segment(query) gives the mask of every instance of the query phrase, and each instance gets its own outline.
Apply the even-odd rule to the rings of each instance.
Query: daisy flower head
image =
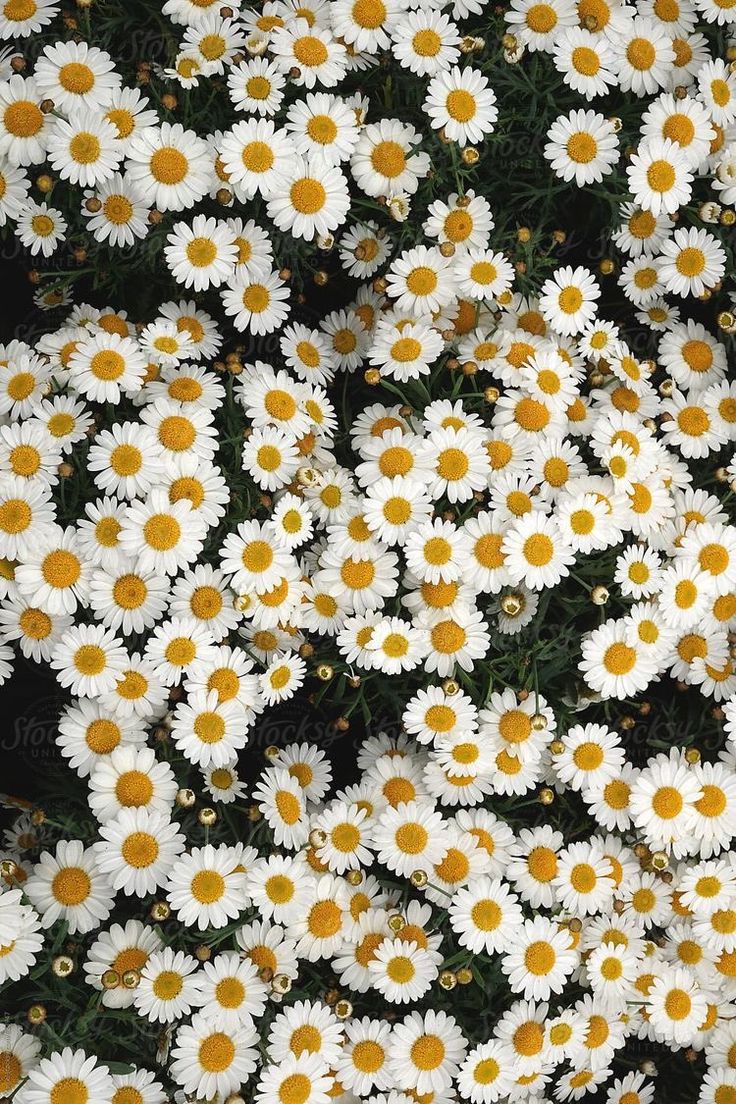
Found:
[[[42,927],[47,928],[61,918],[67,923],[70,934],[78,932],[83,934],[97,927],[106,920],[112,910],[113,888],[99,866],[93,849],[85,849],[81,841],[70,840],[57,843],[54,853],[43,851],[24,887],[24,892],[39,914]]]
[[[172,739],[176,745],[190,761],[204,767],[211,765],[217,767],[226,766],[246,744],[250,718],[238,700],[221,700],[216,689],[200,689],[189,694],[187,700],[177,704],[171,728]],[[180,645],[174,637],[168,646],[167,653],[179,648],[184,652],[188,641],[182,637]],[[173,659],[186,658],[177,654]]]
[[[378,991],[384,999],[394,1004],[411,1003],[421,998],[431,987],[433,980],[438,976],[438,967],[427,952],[421,947],[413,943],[402,940],[400,931],[396,938],[386,938],[376,949],[368,965],[372,987]]]
[[[251,198],[257,194],[268,197],[275,189],[280,176],[288,171],[290,160],[295,152],[295,145],[287,131],[277,129],[273,121],[266,119],[249,119],[238,123],[221,138],[219,156],[229,181],[241,191],[244,198]]]
[[[508,951],[513,945],[518,927],[524,920],[518,899],[499,878],[482,876],[474,880],[473,885],[460,888],[453,897],[449,911],[451,924],[458,937],[459,943],[475,953],[484,952],[488,954]]]
[[[90,807],[102,824],[113,818],[124,808],[143,807],[164,813],[170,809],[177,790],[176,782],[169,766],[156,760],[152,749],[132,746],[119,746],[95,766],[90,775]]]
[[[267,334],[279,329],[291,310],[286,301],[290,298],[290,292],[276,271],[258,271],[250,275],[246,272],[236,270],[235,276],[230,279],[226,288],[221,294],[225,313],[233,318],[233,324],[240,332],[247,331],[255,335]]]
[[[35,1104],[50,1104],[63,1095],[76,1094],[79,1099],[95,1099],[104,1104],[112,1104],[115,1088],[108,1067],[99,1063],[94,1055],[88,1056],[84,1050],[65,1047],[51,1056],[40,1059],[37,1065],[29,1070],[28,1080],[23,1087],[23,1095]]]
[[[641,16],[622,19],[613,26],[610,37],[615,67],[620,88],[640,96],[654,93],[667,82],[668,70],[675,60],[671,37],[663,27],[654,20]]]
[[[194,561],[202,550],[205,527],[203,521],[192,510],[189,502],[185,499],[171,503],[167,494],[161,489],[151,491],[146,503],[136,502],[127,508],[120,534],[120,541],[123,551],[136,560],[141,570],[174,575],[184,566]]]
[[[402,802],[396,809],[388,809],[373,829],[373,844],[379,861],[384,863],[399,876],[410,876],[414,871],[430,867],[441,860],[447,849],[442,819],[429,802]]]
[[[17,218],[27,201],[29,182],[23,171],[6,161],[0,171],[0,226],[4,226],[9,218]]]
[[[184,33],[183,44],[185,50],[195,51],[208,73],[222,74],[232,63],[236,54],[245,44],[245,36],[240,28],[231,17],[224,18],[219,11],[206,11],[194,27],[190,25]]]
[[[402,66],[419,76],[435,76],[439,71],[448,69],[458,61],[460,56],[459,46],[461,39],[457,28],[448,15],[431,9],[427,11],[409,12],[391,28],[392,52]]]
[[[256,1051],[257,1033],[252,1022],[227,1028],[215,1026],[204,1013],[195,1013],[190,1023],[178,1027],[172,1052],[171,1074],[176,1083],[182,1086],[185,1092],[208,1096],[229,1094],[240,1086],[256,1068]]]
[[[310,24],[306,18],[296,18],[289,25],[275,29],[271,37],[270,50],[278,67],[285,73],[298,69],[298,75],[292,78],[296,84],[311,89],[318,84],[326,88],[335,87],[343,77],[347,64],[347,47],[335,37],[327,27]]]
[[[282,331],[279,343],[288,368],[295,372],[301,380],[306,380],[311,386],[329,383],[334,377],[334,360],[327,336],[320,330],[314,330],[298,322]],[[312,420],[314,416],[320,417],[322,413],[320,405],[312,391],[312,399],[305,399],[305,405]]]
[[[227,224],[199,215],[190,224],[183,222],[176,223],[167,238],[167,244],[164,250],[166,262],[175,279],[185,287],[200,291],[210,287],[218,287],[230,277],[234,269],[237,253],[237,249],[231,231]]]
[[[377,322],[368,351],[369,362],[380,367],[382,375],[391,377],[401,383],[429,374],[432,365],[444,350],[444,340],[438,332],[425,321],[412,321],[405,318],[388,316]]]
[[[435,519],[425,521],[416,527],[407,535],[405,548],[408,568],[420,579],[432,583],[456,581],[461,577],[464,562],[469,550],[469,542],[463,530],[456,527],[450,522]]]
[[[610,904],[615,888],[612,863],[597,843],[573,843],[559,854],[558,871],[552,883],[559,902],[564,910],[575,915],[586,915],[601,912]]]
[[[415,193],[419,184],[419,179],[426,176],[430,167],[429,155],[422,151],[414,151],[413,147],[419,144],[420,136],[413,126],[403,123],[396,119],[384,119],[377,123],[369,124],[362,129],[358,142],[351,158],[351,172],[358,186],[370,197],[386,196],[404,193],[410,195]]]
[[[675,968],[654,979],[647,998],[647,1010],[652,1028],[656,1036],[664,1040],[681,1044],[689,1042],[692,1036],[706,1019],[707,1005],[706,997],[692,977],[689,971],[681,968]]]
[[[296,447],[296,443],[291,435],[279,429],[265,427],[253,431],[244,444],[242,455],[242,465],[244,470],[250,472],[257,483],[263,490],[274,491],[290,483],[299,465],[299,454]]]
[[[531,51],[545,51],[566,28],[575,26],[578,21],[574,4],[566,0],[551,0],[540,4],[532,0],[513,0],[505,16],[506,22],[513,34]]]
[[[714,59],[708,58],[702,66],[697,70],[696,79],[700,96],[714,123],[722,127],[728,126],[736,117],[736,79],[723,59],[719,58]]]
[[[655,100],[643,117],[642,135],[646,138],[657,136],[673,139],[686,154],[696,169],[708,156],[715,133],[704,106],[696,100],[689,97],[679,100],[669,94],[663,94]]]
[[[286,128],[292,136],[297,153],[310,159],[316,163],[321,162],[327,166],[339,164],[349,159],[356,145],[359,133],[354,112],[341,98],[325,93],[308,93],[303,100],[298,101],[288,109]]]
[[[544,149],[544,156],[550,163],[555,174],[565,181],[574,180],[578,188],[600,180],[612,171],[619,158],[618,140],[612,123],[602,115],[591,110],[578,110],[557,118],[548,131],[549,140]]]
[[[139,188],[143,200],[161,211],[180,211],[193,206],[208,193],[213,173],[213,161],[207,144],[192,131],[184,129],[181,124],[164,122],[157,128],[146,128],[135,135],[127,152],[127,175]]]
[[[488,625],[480,611],[469,607],[461,607],[452,616],[441,610],[429,612],[421,617],[421,627],[428,629],[430,648],[429,654],[425,661],[425,669],[430,672],[436,671],[441,676],[449,676],[453,671],[456,664],[466,671],[472,670],[476,659],[481,659],[487,654],[490,643]]]
[[[373,275],[385,262],[391,252],[390,241],[382,230],[379,235],[377,223],[371,222],[361,224],[353,224],[341,237],[339,243],[339,251],[341,263],[350,276],[368,277]],[[361,323],[361,329],[366,329],[359,315],[355,315]],[[369,308],[371,317],[374,312]]]
[[[427,1092],[439,1093],[447,1089],[457,1075],[466,1051],[466,1041],[456,1020],[443,1011],[430,1010],[422,1014],[415,1011],[406,1016],[402,1021],[394,1025],[389,1054],[389,1066],[397,1082],[421,1094]]]
[[[253,794],[254,800],[259,801],[261,810],[274,833],[274,840],[279,844],[294,850],[306,843],[310,829],[307,814],[307,808],[302,789],[297,779],[291,775],[283,768],[270,768],[262,774],[260,781]]]
[[[632,257],[637,257],[644,251],[650,255],[656,255],[659,247],[666,239],[673,225],[672,221],[664,211],[655,216],[651,211],[636,204],[627,202],[621,205],[620,210],[622,221],[613,236],[614,244]]]
[[[387,293],[396,300],[396,309],[421,316],[440,310],[451,302],[455,289],[451,266],[438,249],[424,246],[418,246],[405,252],[393,262],[389,271]]]
[[[503,253],[470,248],[456,262],[453,270],[459,294],[474,300],[487,300],[497,298],[511,287],[514,277],[513,267]]]
[[[656,671],[652,661],[627,632],[624,622],[611,619],[590,633],[582,641],[582,652],[581,669],[588,685],[603,696],[622,699],[646,688]]]
[[[275,532],[275,538],[278,544],[286,551],[292,551],[310,539],[313,534],[313,520],[311,511],[308,504],[299,497],[289,492],[285,492],[279,499],[270,520]]]
[[[58,479],[58,467],[61,462],[61,451],[53,438],[44,425],[35,419],[13,425],[0,427],[0,471],[9,476],[16,476],[29,481],[39,481],[53,485]]]
[[[636,203],[655,217],[661,213],[672,214],[690,200],[693,175],[690,170],[686,156],[678,145],[670,139],[657,137],[641,142],[632,157],[627,172],[630,190]]]
[[[668,436],[668,441],[675,445],[684,457],[701,459],[721,447],[728,435],[727,425],[717,418],[717,412],[705,406],[702,397],[706,392],[688,393],[688,396],[676,389],[663,405],[670,418],[664,421],[662,429]]]
[[[661,569],[661,558],[657,552],[645,546],[631,545],[618,557],[614,579],[625,596],[636,598],[649,598],[658,592]]]
[[[80,600],[85,604],[89,591],[90,567],[83,562],[73,527],[63,530],[55,527],[40,534],[33,547],[16,570],[15,577],[19,592],[34,606],[45,610],[52,614],[74,613]]]
[[[619,538],[620,532],[611,520],[608,507],[594,493],[562,494],[557,505],[557,518],[562,534],[576,553],[585,553],[608,547]],[[612,468],[619,456],[614,455],[607,459],[608,466]]]
[[[260,691],[266,704],[271,705],[292,697],[303,683],[306,672],[306,666],[304,662],[298,655],[286,652],[281,654],[274,658],[259,678]]]
[[[113,60],[108,53],[84,42],[59,42],[52,45],[46,45],[36,63],[34,76],[43,97],[51,99],[57,108],[66,113],[85,107],[95,107],[121,86],[121,78],[115,69]]]
[[[325,874],[310,884],[308,897],[304,907],[304,912],[290,927],[297,940],[296,954],[312,963],[332,956],[345,939],[350,918],[348,890],[345,883],[332,874]]]
[[[672,847],[675,854],[681,854],[684,850],[695,819],[695,804],[703,795],[699,783],[674,750],[669,757],[661,754],[650,760],[646,768],[642,770],[632,786],[631,801],[631,812],[634,823],[653,846]]]
[[[273,919],[277,923],[289,923],[300,914],[306,901],[309,883],[309,873],[300,859],[287,856],[274,855],[256,861],[247,872],[246,887],[248,895],[264,920]]]
[[[391,617],[381,621],[374,627],[367,649],[372,653],[372,667],[388,674],[395,674],[412,669],[422,662],[422,653],[425,642],[425,631],[398,617]]]
[[[158,114],[148,106],[150,101],[141,93],[140,89],[122,86],[112,90],[106,95],[103,111],[104,117],[115,126],[118,140],[123,151],[127,151],[135,135],[158,125]]]
[[[366,1094],[378,1089],[388,1089],[391,1083],[388,1073],[388,1045],[390,1037],[390,1026],[378,1020],[363,1017],[352,1021],[346,1025],[343,1051],[337,1062],[336,1075],[340,1084],[353,1091],[360,1091]]]
[[[658,275],[666,291],[685,297],[689,295],[699,296],[719,282],[725,271],[726,254],[717,238],[702,229],[692,227],[688,229],[680,228],[675,231],[673,237],[662,244],[660,256],[657,260]]]
[[[94,191],[85,192],[85,201],[82,205],[82,213],[95,240],[101,242],[109,241],[112,246],[130,246],[147,235],[151,226],[148,221],[149,209],[138,193],[138,189],[119,173],[114,173],[103,181],[96,183]]]
[[[402,717],[405,728],[422,744],[427,744],[438,738],[475,732],[478,724],[477,711],[471,699],[462,692],[450,695],[440,686],[431,686],[426,689],[421,690],[408,702]]]
[[[615,86],[617,82],[612,51],[605,37],[594,34],[583,27],[568,27],[555,36],[553,55],[556,68],[563,74],[563,79],[568,86],[589,100],[605,94],[611,86]]]
[[[37,1038],[24,1032],[20,1026],[15,1024],[7,1024],[0,1031],[0,1045],[5,1056],[5,1064],[3,1081],[4,1091],[12,1092],[26,1079],[31,1069],[38,1065],[40,1048]]]
[[[13,167],[39,164],[45,158],[48,141],[52,128],[50,121],[40,108],[43,95],[33,78],[26,78],[14,73],[0,88],[0,152]]]
[[[93,110],[86,108],[72,112],[68,120],[58,120],[56,126],[47,143],[47,154],[52,166],[64,180],[87,187],[107,181],[118,168],[123,154],[118,143],[117,132],[113,124]]]
[[[498,117],[495,94],[489,85],[486,77],[478,70],[467,67],[461,70],[454,68],[440,72],[430,80],[425,101],[423,107],[434,129],[443,131],[448,140],[455,142],[462,148],[469,143],[479,143],[491,132]]]
[[[572,726],[561,739],[564,749],[555,759],[554,768],[559,778],[574,789],[581,790],[587,787],[602,785],[619,775],[625,760],[625,754],[616,735],[604,726],[593,724]]]
[[[58,12],[58,4],[53,0],[33,0],[32,4],[28,5],[21,2],[7,2],[0,12],[0,40],[19,38],[26,38],[40,31],[51,22]]]
[[[298,1055],[290,1053],[277,1063],[271,1063],[263,1066],[255,1090],[254,1101],[258,1104],[270,1104],[275,1100],[282,1099],[295,1085],[306,1104],[325,1104],[329,1099],[328,1093],[333,1083],[328,1073],[328,1067],[321,1055],[304,1050]]]
[[[561,992],[567,979],[571,975],[577,964],[577,955],[570,945],[570,933],[545,917],[538,917],[532,920],[525,920],[516,930],[512,946],[507,949],[501,960],[501,968],[508,978],[512,991],[520,993],[523,999],[544,1000],[552,994]]]
[[[119,814],[100,826],[100,840],[94,847],[99,866],[115,890],[139,897],[155,892],[158,887],[163,885],[177,858],[184,848],[184,838],[177,830],[178,826],[170,821],[168,814],[139,807],[123,807]]]
[[[725,595],[731,591],[734,583],[736,546],[733,531],[730,527],[706,522],[687,531],[678,550],[683,560],[692,562],[710,578],[713,587],[719,595]]]
[[[464,526],[465,531],[470,540],[470,557],[465,569],[470,583],[486,593],[497,593],[505,585],[511,582],[506,566],[506,555],[502,547],[506,531],[506,527],[494,512],[484,511],[466,522]]]
[[[726,372],[726,363],[724,348],[702,324],[689,319],[685,322],[673,324],[665,333],[659,341],[659,359],[679,388],[686,392],[704,390],[711,385],[720,382]]]
[[[45,202],[38,204],[31,202],[24,206],[17,218],[17,232],[19,240],[29,249],[34,256],[40,254],[46,258],[52,256],[59,244],[66,239],[67,223],[58,209],[51,207]]]
[[[51,666],[57,673],[57,678],[61,686],[69,688],[73,694],[82,697],[93,697],[113,690],[126,658],[126,654],[121,642],[112,631],[101,626],[79,625],[67,630],[61,637],[51,657]]]
[[[274,62],[264,57],[254,57],[230,66],[227,79],[229,96],[236,110],[260,116],[270,116],[275,114],[282,103],[286,79]]]
[[[622,831],[631,825],[630,803],[632,783],[637,773],[634,767],[627,763],[621,768],[619,777],[589,784],[585,783],[581,791],[583,799],[589,807],[597,822],[609,830],[617,829]]]
[[[595,316],[597,309],[596,302],[600,296],[600,288],[593,274],[584,267],[574,268],[568,266],[556,270],[553,276],[544,283],[540,300],[540,310],[551,326],[561,334],[572,335],[580,332]]]
[[[244,873],[236,869],[233,859],[227,848],[220,847],[216,848],[209,844],[202,848],[194,848],[185,855],[178,857],[168,872],[167,899],[182,922],[188,926],[196,926],[201,931],[207,928],[220,928],[239,915],[246,902]]]
[[[505,556],[505,564],[512,582],[522,582],[531,589],[538,590],[552,586],[569,573],[569,567],[574,561],[574,555],[570,546],[564,539],[559,527],[555,520],[538,512],[533,512],[517,520],[510,526],[500,548]]]
[[[182,952],[166,947],[151,953],[140,972],[140,981],[134,995],[134,1004],[138,1013],[153,1023],[171,1023],[187,1015],[200,1004],[200,989],[201,983],[197,959]]]

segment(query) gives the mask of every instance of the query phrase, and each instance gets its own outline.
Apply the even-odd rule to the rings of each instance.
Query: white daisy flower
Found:
[[[460,56],[459,46],[461,39],[456,25],[447,14],[433,10],[406,12],[401,19],[391,28],[391,48],[394,55],[403,67],[420,77],[436,75],[439,71],[448,69],[458,61]]]
[[[52,166],[62,179],[87,187],[106,181],[117,171],[122,157],[115,126],[95,110],[88,108],[74,109],[67,120],[59,119],[47,142],[47,156]]]
[[[207,144],[191,130],[186,130],[179,124],[164,122],[160,127],[143,129],[135,134],[126,153],[128,161],[127,173],[132,182],[138,186],[143,200],[161,211],[180,211],[192,206],[208,193],[213,172],[213,163]]]
[[[548,131],[549,141],[544,149],[544,155],[550,162],[554,173],[566,182],[574,179],[578,188],[601,180],[612,171],[620,156],[615,130],[611,122],[602,115],[591,110],[579,110],[558,117]]]
[[[449,140],[463,147],[470,143],[479,143],[491,132],[498,117],[495,94],[489,85],[487,79],[480,70],[467,67],[462,70],[456,68],[440,72],[430,80],[423,108],[435,129],[441,129]]]
[[[68,226],[60,211],[44,203],[38,204],[31,202],[23,207],[17,216],[17,235],[22,244],[29,248],[33,257],[39,253],[46,257],[52,256],[60,242],[65,240]]]
[[[93,847],[99,868],[109,880],[114,890],[138,897],[143,897],[154,892],[164,884],[177,858],[184,851],[185,839],[177,830],[178,825],[170,821],[168,814],[141,807],[126,807],[99,828],[100,841]]]
[[[658,275],[666,291],[685,297],[689,295],[700,296],[719,282],[725,271],[726,255],[717,238],[702,229],[691,228],[687,229],[682,228],[675,230],[673,237],[662,244],[660,255],[657,259]]]
[[[29,1069],[27,1082],[23,1085],[22,1094],[30,1104],[55,1104],[62,1096],[75,1094],[78,1099],[90,1099],[99,1100],[101,1104],[112,1104],[115,1088],[107,1066],[98,1064],[96,1056],[88,1056],[84,1050],[66,1047],[48,1057],[42,1058],[36,1066]]]
[[[134,995],[134,1002],[137,1012],[153,1023],[171,1023],[187,1015],[200,1004],[201,976],[198,971],[199,962],[193,957],[167,947],[151,953],[140,972],[140,981]]]
[[[690,200],[692,179],[687,158],[679,146],[668,138],[653,138],[639,144],[637,152],[633,154],[627,172],[630,190],[636,203],[656,217],[661,213],[672,214]]]
[[[419,1094],[426,1092],[442,1092],[447,1090],[457,1075],[466,1050],[466,1041],[455,1019],[442,1011],[429,1010],[423,1014],[413,1012],[394,1025],[389,1052],[389,1066],[396,1083],[415,1090]]]
[[[413,195],[417,190],[420,177],[426,177],[430,167],[429,155],[422,151],[413,152],[413,147],[419,144],[420,136],[413,126],[394,119],[384,119],[379,122],[367,125],[362,130],[356,147],[351,159],[351,170],[357,184],[367,195],[372,197],[402,194]]]
[[[35,63],[34,77],[43,98],[50,98],[54,103],[56,108],[65,113],[84,107],[96,108],[107,99],[120,87],[121,79],[115,68],[113,60],[108,53],[84,42],[68,41],[46,45]]]
[[[94,849],[85,849],[79,839],[57,842],[54,854],[44,850],[24,886],[24,892],[40,915],[42,927],[48,928],[60,918],[66,922],[70,934],[85,933],[97,927],[106,920],[112,909],[114,894],[110,883],[97,862]]]
[[[512,944],[501,957],[501,969],[507,975],[512,991],[520,993],[524,999],[546,999],[553,993],[560,993],[577,964],[577,953],[571,948],[570,933],[564,928],[560,928],[552,921],[542,916],[531,920],[525,920],[516,930]]]

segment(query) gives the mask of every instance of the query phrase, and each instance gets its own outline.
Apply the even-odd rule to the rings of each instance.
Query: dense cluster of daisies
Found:
[[[165,0],[175,55],[153,74],[180,97],[223,86],[234,123],[210,134],[164,119],[164,105],[124,80],[112,55],[78,35],[46,41],[62,18],[55,0],[0,0],[0,202],[0,218],[39,262],[54,264],[80,230],[125,261],[163,224],[161,262],[178,291],[145,319],[108,305],[73,304],[62,279],[37,298],[65,315],[33,344],[19,339],[0,348],[0,682],[12,676],[15,653],[49,666],[71,699],[58,721],[57,748],[85,785],[92,828],[73,839],[44,811],[23,812],[6,834],[0,864],[0,990],[26,994],[27,1015],[0,1027],[0,1095],[21,1104],[360,1104],[483,1104],[605,1099],[606,1104],[653,1104],[657,1066],[625,1057],[655,1043],[704,1064],[699,1104],[736,1104],[736,670],[736,532],[727,501],[736,482],[736,384],[728,376],[734,313],[709,314],[710,300],[728,286],[736,184],[736,73],[732,72],[734,0],[511,0],[498,65],[523,66],[531,53],[545,54],[578,106],[554,120],[542,151],[553,186],[609,191],[616,219],[608,239],[627,310],[607,318],[599,273],[577,263],[555,266],[530,295],[518,289],[523,270],[494,239],[494,215],[509,199],[463,183],[504,113],[476,25],[484,0],[267,0],[259,9],[217,0]],[[395,703],[395,733],[371,733],[357,750],[356,781],[339,789],[323,750],[305,742],[270,748],[256,785],[247,787],[237,765],[261,714],[320,685],[348,712]],[[660,684],[690,689],[723,727],[722,749],[708,758],[676,746],[634,763],[614,709]],[[510,685],[494,664],[570,603],[585,612],[569,650],[569,696],[530,679]],[[290,284],[289,247],[318,266],[331,253],[353,293],[318,320],[307,316]],[[93,1010],[88,1044],[68,1046],[53,1011],[33,999],[36,977]],[[380,67],[412,75],[419,90],[419,117],[365,95],[358,78]],[[585,827],[568,837],[550,823],[520,825],[536,799],[577,803]],[[95,1051],[95,1021],[115,1016],[147,1064]],[[456,190],[437,178],[430,149],[437,140],[453,154]],[[640,107],[638,130],[624,149],[615,105]]]

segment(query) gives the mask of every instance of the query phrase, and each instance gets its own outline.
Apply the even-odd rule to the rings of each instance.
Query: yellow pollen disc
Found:
[[[78,95],[84,95],[90,92],[94,86],[95,77],[91,68],[84,63],[76,62],[71,62],[64,65],[59,69],[57,77],[61,85],[66,91]]]
[[[315,68],[324,64],[328,59],[328,50],[324,43],[318,38],[314,36],[303,36],[295,41],[293,45],[294,56],[299,64],[309,68]]]
[[[51,884],[51,892],[57,902],[66,907],[76,907],[86,900],[91,891],[92,883],[86,871],[78,867],[65,867],[58,871]]]
[[[169,186],[180,184],[185,178],[189,170],[189,162],[185,155],[173,147],[166,146],[154,152],[149,163],[149,168],[152,176],[158,183]]]

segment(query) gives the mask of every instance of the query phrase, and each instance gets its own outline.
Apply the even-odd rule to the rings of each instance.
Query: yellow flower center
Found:
[[[149,167],[151,174],[158,183],[171,186],[181,183],[185,178],[189,170],[189,163],[187,157],[178,150],[170,146],[166,146],[154,152],[150,160]]]

